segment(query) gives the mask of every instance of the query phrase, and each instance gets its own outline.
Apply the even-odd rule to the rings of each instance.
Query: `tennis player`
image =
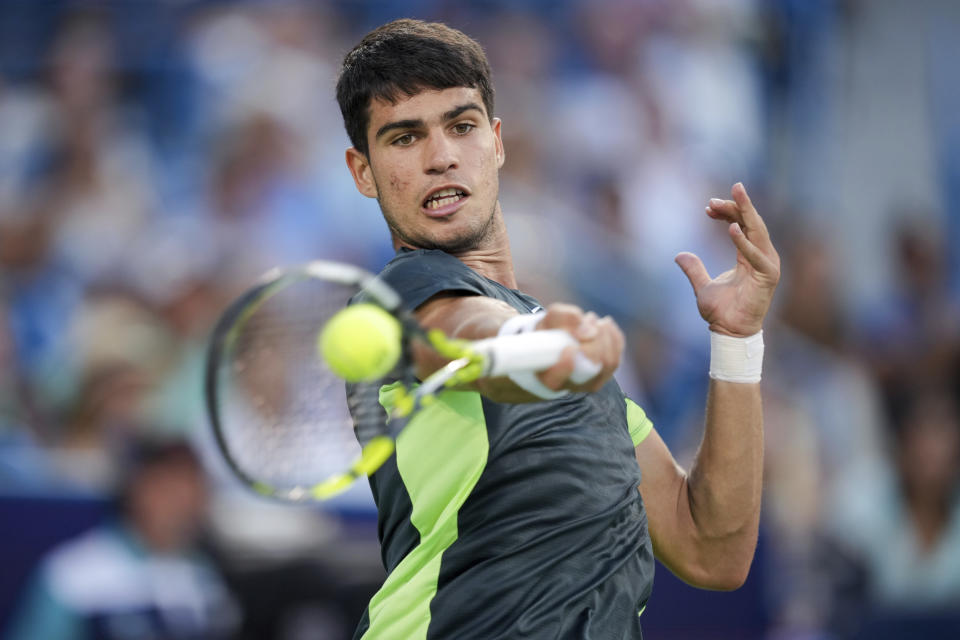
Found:
[[[731,200],[710,199],[707,216],[726,223],[738,256],[734,268],[711,280],[699,258],[686,252],[675,259],[689,279],[713,342],[705,430],[699,452],[689,473],[678,465],[642,410],[624,395],[612,376],[620,361],[625,339],[614,322],[562,303],[546,307],[518,290],[498,192],[498,172],[505,158],[488,62],[480,46],[462,33],[441,24],[398,19],[373,31],[345,56],[336,91],[351,144],[345,159],[359,192],[378,201],[398,254],[380,274],[399,292],[422,324],[468,339],[551,328],[567,328],[578,340],[581,353],[602,365],[602,372],[582,386],[569,381],[576,349],[570,348],[559,363],[541,374],[481,380],[474,390],[448,391],[400,434],[395,455],[370,479],[379,514],[379,537],[388,578],[370,603],[354,637],[403,639],[641,638],[641,616],[653,586],[654,555],[689,584],[710,589],[734,589],[745,581],[756,545],[761,493],[762,433],[760,374],[763,347],[761,327],[779,277],[779,258],[742,184],[733,185]],[[425,375],[443,363],[425,355],[417,364]]]

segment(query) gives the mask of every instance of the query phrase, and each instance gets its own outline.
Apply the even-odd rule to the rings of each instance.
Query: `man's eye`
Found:
[[[400,146],[407,146],[413,143],[414,139],[414,135],[409,133],[398,137],[392,143],[393,145]]]
[[[475,128],[475,125],[471,123],[458,123],[453,128],[456,133],[462,135],[469,133],[473,129]]]

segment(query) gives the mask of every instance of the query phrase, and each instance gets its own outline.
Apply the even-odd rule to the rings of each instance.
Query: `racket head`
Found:
[[[315,261],[296,268],[270,271],[226,309],[213,331],[207,355],[205,375],[205,402],[216,441],[228,465],[238,479],[261,495],[288,501],[322,500],[339,494],[357,478],[372,472],[392,453],[394,434],[379,401],[381,381],[346,384],[326,365],[316,348],[317,335],[332,315],[357,299],[376,304],[398,317],[405,328],[413,321],[401,308],[400,299],[390,287],[363,269],[335,262]],[[388,377],[409,383],[413,370],[408,333],[405,329],[400,361]]]

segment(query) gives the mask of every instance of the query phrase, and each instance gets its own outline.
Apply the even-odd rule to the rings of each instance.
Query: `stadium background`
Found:
[[[628,334],[629,355],[618,377],[685,463],[700,434],[708,343],[687,283],[671,259],[681,249],[698,252],[714,275],[732,260],[727,240],[702,213],[705,201],[743,179],[783,255],[783,280],[767,326],[765,507],[757,559],[746,587],[732,594],[695,592],[661,571],[645,620],[649,638],[957,637],[960,580],[960,439],[960,251],[960,39],[960,4],[951,1],[837,0],[602,0],[247,2],[0,2],[0,554],[0,633],[44,551],[104,518],[123,463],[123,451],[145,431],[192,439],[214,475],[205,544],[234,589],[250,638],[344,637],[356,608],[382,577],[370,510],[360,504],[331,510],[275,507],[255,500],[233,485],[210,447],[200,397],[202,349],[214,318],[230,297],[267,267],[324,255],[378,269],[392,254],[375,204],[356,194],[342,161],[347,142],[333,95],[338,61],[368,29],[400,15],[444,20],[479,39],[491,58],[507,156],[501,191],[522,286],[546,300],[568,300],[616,317]]]

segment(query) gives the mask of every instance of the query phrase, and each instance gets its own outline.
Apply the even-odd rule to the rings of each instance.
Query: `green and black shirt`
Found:
[[[641,477],[633,449],[653,428],[641,409],[625,397],[613,379],[596,394],[572,394],[556,400],[525,404],[500,404],[472,392],[446,391],[411,422],[398,438],[396,453],[370,480],[378,511],[378,529],[387,580],[371,601],[354,639],[516,639],[520,638],[597,639],[641,638],[639,616],[652,590],[654,564],[645,511],[637,486]],[[439,251],[403,251],[380,273],[413,310],[442,291],[502,299],[522,313],[540,308],[535,299],[481,276],[454,257]],[[391,387],[381,392],[383,405],[390,407]]]

